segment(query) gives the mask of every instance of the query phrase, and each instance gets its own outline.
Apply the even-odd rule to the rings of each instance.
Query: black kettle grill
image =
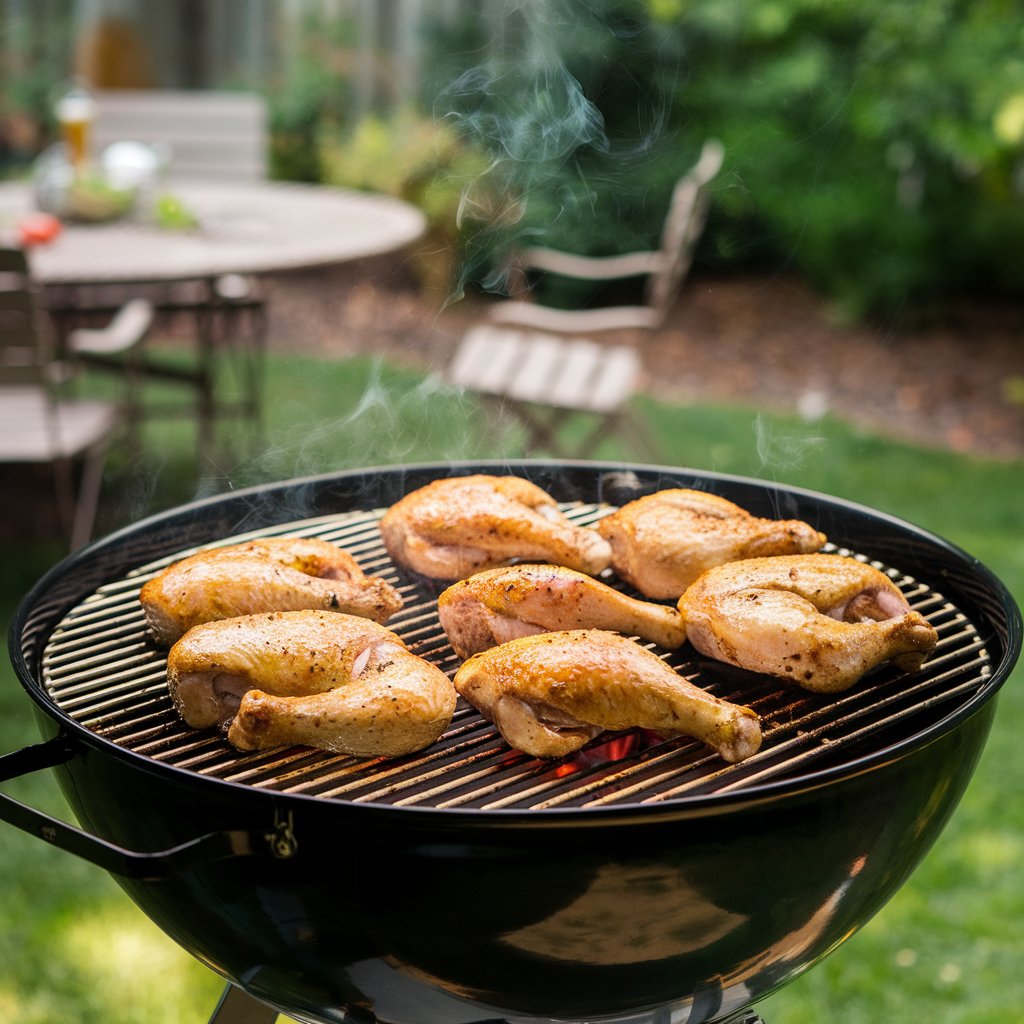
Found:
[[[285,482],[202,501],[135,524],[71,556],[41,579],[20,606],[8,637],[12,662],[36,713],[44,741],[0,758],[0,779],[52,767],[81,825],[79,830],[2,796],[0,818],[114,873],[130,896],[169,936],[230,982],[214,1018],[219,1024],[270,1021],[279,1010],[301,1021],[400,1024],[581,1021],[669,1024],[754,1020],[753,1004],[822,959],[885,904],[932,845],[968,784],[996,712],[996,695],[1021,651],[1021,617],[1003,585],[977,560],[936,536],[857,504],[759,481],[663,467],[525,462],[388,467]],[[389,624],[416,650],[452,674],[458,663],[436,618],[438,586],[390,562],[376,526],[384,508],[439,475],[517,473],[549,491],[573,520],[586,526],[624,502],[665,487],[706,488],[759,515],[805,519],[829,536],[829,550],[867,560],[886,571],[939,633],[939,645],[922,670],[910,675],[884,665],[843,695],[815,695],[703,658],[689,647],[661,654],[697,684],[759,711],[765,739],[758,755],[730,766],[698,743],[634,732],[603,736],[569,758],[546,763],[513,751],[473,708],[461,704],[449,729],[432,748],[406,757],[365,761],[299,747],[241,754],[216,734],[191,731],[174,713],[166,689],[165,654],[148,638],[137,596],[144,579],[196,547],[257,536],[306,535],[333,540],[400,589],[405,605]]]

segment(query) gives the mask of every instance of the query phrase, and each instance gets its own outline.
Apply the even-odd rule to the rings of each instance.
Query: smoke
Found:
[[[459,137],[488,156],[487,171],[465,184],[459,215],[464,261],[456,299],[467,281],[476,280],[485,290],[504,291],[503,270],[509,250],[528,245],[545,245],[593,254],[650,247],[656,240],[672,185],[685,164],[685,156],[658,168],[651,158],[676,140],[668,109],[681,72],[672,54],[663,54],[647,18],[626,18],[627,5],[554,1],[549,3],[510,3],[504,6],[501,32],[488,41],[485,59],[456,75],[436,92],[433,117],[454,127]]]
[[[557,219],[579,207],[581,193],[588,203],[591,190],[579,187],[581,176],[575,159],[581,148],[608,149],[603,118],[596,106],[584,96],[580,83],[570,74],[550,44],[514,60],[504,56],[465,71],[439,95],[436,105],[442,119],[455,125],[458,135],[491,157],[487,170],[464,187],[456,223],[463,236],[463,261],[455,297],[461,297],[466,281],[479,276],[485,290],[502,291],[505,285],[504,259],[493,255],[516,244],[544,242],[543,233],[525,215],[531,203],[542,202],[550,211],[541,220]],[[576,185],[570,185],[567,179],[575,177]]]
[[[770,425],[761,414],[754,416],[752,427],[755,438],[755,447],[761,470],[767,473],[776,473],[781,470],[797,469],[803,466],[809,454],[819,451],[826,445],[827,439],[821,436],[785,432]]]
[[[456,106],[461,112],[444,116],[457,120],[461,131],[484,144],[489,151],[513,163],[516,178],[527,185],[535,175],[550,175],[552,162],[558,169],[581,145],[607,149],[603,118],[596,106],[583,95],[579,82],[552,56],[519,61],[500,71],[485,66],[466,71],[440,99],[443,104]]]
[[[303,414],[300,395],[294,415],[282,416],[294,425],[288,430],[275,430],[276,443],[236,468],[235,478],[258,483],[265,480],[319,475],[323,473],[370,466],[422,461],[472,459],[482,457],[484,440],[475,424],[478,413],[476,403],[455,393],[436,375],[404,377],[380,357],[372,360],[365,383],[355,402],[334,416],[315,421]]]
[[[653,82],[652,61],[670,67],[669,77],[679,74],[670,56],[664,62],[651,35],[644,5],[616,4],[595,0],[525,0],[482,12],[480,22],[491,25],[483,40],[439,55],[431,101],[434,120],[453,129],[459,141],[483,157],[479,163],[441,152],[451,133],[439,132],[438,165],[449,169],[451,191],[436,197],[438,210],[454,191],[461,196],[456,220],[462,257],[447,302],[460,298],[468,281],[492,291],[504,292],[509,250],[524,245],[550,244],[565,249],[581,239],[606,252],[640,248],[641,210],[660,226],[671,185],[658,197],[647,172],[653,154],[672,138],[667,102]],[[297,407],[294,431],[274,433],[278,444],[234,473],[236,483],[308,476],[336,470],[437,458],[503,457],[522,437],[516,423],[495,419],[486,437],[478,427],[441,433],[432,405],[453,399],[438,397],[434,377],[407,391],[377,369],[359,399],[340,407],[337,416],[314,423]],[[689,164],[685,153],[665,172],[677,174]],[[467,423],[476,403],[466,398]],[[662,83],[666,94],[679,83]]]

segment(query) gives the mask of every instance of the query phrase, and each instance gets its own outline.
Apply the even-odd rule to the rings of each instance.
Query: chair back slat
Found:
[[[48,338],[38,304],[38,295],[30,274],[26,255],[23,250],[11,247],[0,247],[0,382],[5,386],[28,386],[37,387],[45,383],[45,365],[49,358]]]
[[[489,315],[492,322],[567,335],[637,328],[651,330],[662,326],[692,265],[694,253],[706,219],[710,199],[708,185],[721,168],[725,151],[718,140],[707,140],[695,165],[676,183],[662,228],[658,249],[594,256],[534,246],[519,250],[514,256],[510,284],[511,299],[493,304]],[[644,279],[642,301],[628,305],[614,304],[569,309],[546,305],[529,292],[529,271],[536,271],[585,282],[602,283],[635,278]]]

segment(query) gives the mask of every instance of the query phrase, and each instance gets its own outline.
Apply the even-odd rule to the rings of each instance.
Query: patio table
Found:
[[[41,285],[141,284],[214,279],[227,274],[264,274],[336,264],[399,250],[422,236],[426,228],[425,216],[416,207],[391,197],[322,186],[280,182],[238,183],[176,181],[169,191],[199,220],[195,230],[165,230],[140,215],[104,223],[67,223],[55,241],[31,250],[32,271]],[[33,209],[32,191],[25,183],[0,183],[0,232]]]
[[[230,276],[250,277],[340,264],[398,251],[418,240],[426,231],[426,219],[418,208],[391,197],[331,187],[281,182],[174,181],[167,190],[198,221],[193,228],[176,230],[160,226],[142,212],[118,220],[99,223],[67,222],[53,241],[30,249],[30,263],[34,277],[54,305],[88,308],[107,287],[178,286],[187,281],[198,291],[198,306],[216,300],[218,282]],[[197,318],[198,367],[188,378],[200,389],[200,431],[207,429],[214,412],[213,358],[217,340],[211,316]],[[0,237],[15,229],[19,220],[33,210],[33,191],[27,183],[0,183]]]

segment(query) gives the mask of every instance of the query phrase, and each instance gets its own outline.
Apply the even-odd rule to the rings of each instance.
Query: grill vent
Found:
[[[761,716],[764,739],[760,753],[738,765],[728,765],[700,743],[678,738],[668,741],[639,730],[602,736],[573,756],[549,763],[512,751],[488,722],[461,700],[449,730],[430,749],[406,757],[366,761],[301,747],[240,754],[218,735],[190,730],[175,713],[166,688],[166,654],[149,639],[137,593],[143,582],[171,562],[191,552],[180,551],[101,588],[70,611],[49,639],[43,658],[44,683],[55,704],[78,723],[130,751],[182,769],[236,783],[328,799],[433,808],[538,809],[652,804],[689,796],[739,791],[849,761],[911,736],[968,700],[991,676],[990,658],[975,627],[959,609],[924,583],[878,564],[939,633],[939,644],[921,671],[909,675],[884,665],[848,692],[835,696],[814,695],[701,657],[690,647],[660,654],[680,673],[715,694],[752,707]],[[387,623],[414,650],[452,675],[459,666],[436,615],[436,597],[445,585],[422,580],[390,562],[377,529],[382,509],[309,519],[225,539],[226,544],[267,536],[313,536],[334,542],[355,556],[365,571],[385,577],[401,591],[405,607]],[[573,504],[562,509],[578,525],[590,524],[611,510],[611,506]],[[837,553],[863,558],[845,549],[830,547]]]

